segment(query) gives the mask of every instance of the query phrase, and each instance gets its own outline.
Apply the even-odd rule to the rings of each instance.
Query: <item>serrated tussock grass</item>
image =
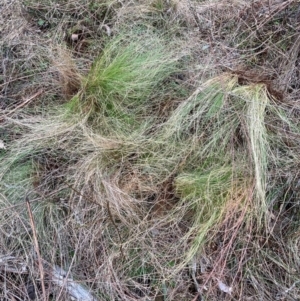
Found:
[[[81,91],[70,101],[70,110],[80,111],[86,119],[98,128],[98,132],[102,132],[106,135],[114,135],[120,131],[119,135],[129,135],[134,131],[151,121],[151,119],[148,113],[159,101],[157,93],[160,89],[164,89],[163,81],[167,79],[169,75],[175,72],[176,68],[176,58],[175,53],[166,47],[166,42],[157,36],[148,34],[144,35],[127,35],[117,37],[104,48],[98,59],[96,59],[88,75],[83,81]]]
[[[179,282],[185,277],[188,265],[206,252],[215,248],[218,252],[213,254],[216,263],[211,263],[210,271],[199,276],[205,285],[226,276],[233,282],[235,276],[228,273],[228,262],[234,257],[236,245],[247,248],[249,240],[245,242],[243,234],[253,237],[269,225],[270,204],[278,197],[276,190],[283,165],[275,166],[280,152],[295,153],[284,145],[283,139],[269,123],[273,121],[289,126],[290,130],[297,136],[297,128],[292,126],[279,103],[269,95],[267,86],[263,84],[240,84],[237,75],[225,73],[198,84],[186,99],[180,99],[165,119],[158,117],[156,109],[163,100],[164,93],[156,93],[158,88],[169,92],[168,87],[177,63],[176,55],[169,50],[162,38],[147,35],[129,43],[122,35],[114,39],[104,49],[82,82],[79,92],[66,104],[54,110],[54,116],[40,121],[34,130],[18,142],[13,150],[1,164],[2,190],[8,199],[12,197],[6,183],[13,166],[30,166],[32,197],[41,197],[45,203],[32,204],[41,243],[42,256],[64,267],[75,266],[88,272],[93,257],[102,263],[96,271],[97,282],[104,284],[97,286],[95,293],[108,295],[112,300],[130,288],[132,293],[152,296],[180,286]],[[260,277],[249,261],[245,270],[256,280]],[[218,244],[220,233],[224,234],[224,248],[220,251]],[[237,257],[239,273],[244,270],[243,257]],[[117,283],[119,287],[115,292],[108,283]],[[28,248],[28,244],[23,243],[15,248]],[[27,174],[20,173],[25,180]],[[277,144],[273,142],[275,136]]]

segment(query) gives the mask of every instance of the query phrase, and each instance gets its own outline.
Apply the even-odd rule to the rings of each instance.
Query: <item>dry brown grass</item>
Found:
[[[299,52],[298,23],[299,1],[181,1],[173,0],[133,1],[65,2],[5,0],[0,5],[0,52],[2,59],[0,70],[0,137],[7,149],[0,149],[0,283],[0,297],[4,300],[27,300],[34,290],[37,299],[72,300],[65,283],[65,290],[52,280],[54,265],[62,268],[78,283],[82,284],[99,300],[298,300],[300,295],[299,284],[299,228],[299,152]],[[106,89],[95,73],[97,58],[107,51],[109,43],[121,35],[116,46],[121,53],[124,46],[144,39],[144,48],[162,46],[158,54],[159,65],[149,65],[165,72],[152,90],[151,77],[132,77],[132,83],[120,75],[117,84],[99,97],[93,89],[93,82]],[[43,290],[39,262],[42,258],[45,277]],[[33,216],[30,220],[26,206],[26,194],[29,199]],[[177,66],[173,68],[160,68],[169,60]],[[112,60],[109,55],[102,66],[104,70]],[[26,99],[39,95],[27,104]],[[141,105],[136,99],[146,99]],[[36,254],[37,244],[41,255]],[[35,233],[38,241],[34,244]]]

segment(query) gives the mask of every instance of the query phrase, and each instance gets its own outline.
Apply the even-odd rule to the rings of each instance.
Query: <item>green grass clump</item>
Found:
[[[22,202],[25,200],[24,197],[27,192],[32,186],[32,175],[33,169],[31,160],[23,156],[18,158],[14,158],[9,162],[7,162],[7,157],[2,158],[2,162],[6,162],[5,167],[5,171],[1,170],[1,179],[0,190],[5,193],[5,195],[15,203]]]
[[[263,85],[252,85],[254,86],[242,87],[236,90],[236,93],[247,102],[246,121],[245,119],[249,140],[249,146],[253,164],[256,182],[256,195],[259,201],[259,207],[264,213],[266,209],[266,180],[268,162],[268,158],[270,154],[267,131],[266,130],[266,111],[269,101],[266,87]]]
[[[166,46],[164,41],[159,37],[147,34],[139,35],[135,34],[132,36],[120,36],[113,39],[103,50],[99,57],[95,61],[87,77],[83,81],[81,90],[78,95],[71,100],[70,107],[78,107],[85,116],[104,133],[111,133],[120,131],[127,134],[136,129],[141,125],[145,123],[145,118],[151,120],[148,111],[159,100],[155,99],[155,95],[159,89],[164,89],[163,82],[175,69],[176,59],[173,54]]]
[[[203,198],[203,202],[206,203],[214,199],[217,199],[217,196],[221,197],[223,193],[226,193],[226,188],[228,188],[228,184],[232,178],[232,172],[230,168],[223,167],[219,168],[215,167],[213,170],[203,171],[196,171],[192,173],[181,174],[176,177],[176,185],[177,191],[181,196],[183,198],[189,198],[187,199],[196,198]],[[211,198],[212,192],[216,197]]]
[[[201,249],[205,245],[212,241],[211,231],[217,231],[229,217],[230,208],[234,208],[244,216],[245,211],[239,208],[247,208],[250,193],[256,197],[251,197],[252,209],[255,214],[257,224],[261,224],[267,211],[266,200],[266,189],[268,158],[271,154],[269,148],[269,137],[265,125],[267,107],[269,103],[266,86],[262,85],[239,85],[237,76],[229,74],[223,74],[201,84],[195,91],[172,112],[169,118],[162,127],[155,140],[157,145],[160,145],[160,150],[157,149],[150,161],[157,171],[165,169],[161,176],[167,177],[171,174],[175,174],[174,184],[177,195],[181,200],[171,215],[170,219],[184,219],[192,214],[191,227],[183,240],[193,241],[191,249],[186,250],[185,257],[182,262],[186,263],[194,257]],[[232,218],[236,213],[232,211]]]
[[[194,239],[194,254],[191,255],[192,251],[188,251],[188,255],[189,260],[197,253],[200,247],[204,244],[206,239],[208,239],[207,235],[208,231],[217,226],[221,219],[224,210],[228,204],[227,203],[231,200],[234,180],[236,181],[233,176],[232,168],[229,166],[220,167],[214,166],[212,170],[196,171],[188,173],[182,173],[177,176],[175,180],[176,191],[184,203],[187,209],[194,212],[194,223],[190,234],[195,231],[198,233]]]

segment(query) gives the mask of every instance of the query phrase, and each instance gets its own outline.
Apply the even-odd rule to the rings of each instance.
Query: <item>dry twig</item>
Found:
[[[37,256],[38,261],[38,265],[41,279],[41,283],[43,296],[43,300],[46,300],[46,292],[44,280],[44,270],[42,260],[40,253],[39,247],[36,230],[34,222],[34,220],[28,196],[26,196],[26,203],[29,216],[30,223],[33,234],[34,246]]]
[[[33,95],[27,99],[25,100],[15,108],[14,109],[10,111],[6,114],[4,116],[0,117],[0,121],[6,118],[7,117],[8,117],[14,113],[19,109],[23,107],[29,103],[34,99],[43,93],[43,90],[41,89]]]

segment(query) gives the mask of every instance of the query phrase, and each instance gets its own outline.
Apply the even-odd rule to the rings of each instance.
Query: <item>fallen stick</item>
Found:
[[[29,103],[34,99],[39,96],[39,95],[43,93],[43,90],[41,89],[33,95],[17,106],[17,107],[10,111],[6,114],[0,118],[0,121],[6,118],[7,117],[8,117],[14,113],[19,109],[23,107]]]
[[[41,94],[42,94],[43,90],[41,89],[33,95],[27,99],[22,103],[12,110],[13,111],[8,112],[7,116],[8,115],[12,115],[14,112],[23,107],[34,99]]]
[[[41,279],[42,292],[44,300],[47,300],[46,296],[46,292],[44,278],[44,269],[41,256],[40,253],[39,247],[36,230],[34,222],[34,220],[30,204],[28,197],[26,195],[26,203],[28,211],[30,224],[33,234],[33,239],[35,251],[37,255],[38,265],[39,270]]]

